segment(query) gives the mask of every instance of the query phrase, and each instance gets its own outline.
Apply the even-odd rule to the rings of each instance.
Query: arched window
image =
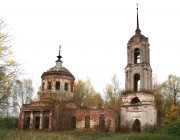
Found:
[[[134,91],[139,91],[140,89],[140,76],[137,72],[134,76]]]
[[[139,48],[135,48],[134,53],[134,64],[139,63],[140,63],[140,49]]]
[[[139,103],[140,101],[138,97],[134,97],[131,101],[131,103],[136,104],[134,103]]]
[[[56,90],[60,90],[60,82],[58,81],[56,81]]]

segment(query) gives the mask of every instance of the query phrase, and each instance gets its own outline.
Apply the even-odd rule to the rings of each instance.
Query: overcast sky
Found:
[[[56,57],[58,54],[59,45],[63,46],[61,52],[64,67],[71,71],[75,78],[85,80],[89,77],[96,90],[102,93],[106,85],[111,82],[111,79],[115,73],[120,81],[122,87],[124,87],[124,69],[127,63],[127,41],[135,34],[136,24],[136,3],[139,2],[139,18],[141,33],[149,38],[151,66],[153,70],[153,75],[157,75],[159,83],[165,81],[170,73],[180,76],[180,23],[180,0],[1,0],[0,17],[4,20],[7,25],[8,31],[12,38],[11,42],[13,51],[17,61],[22,64],[22,68],[27,72],[24,76],[32,79],[36,89],[40,86],[42,73],[55,65]]]

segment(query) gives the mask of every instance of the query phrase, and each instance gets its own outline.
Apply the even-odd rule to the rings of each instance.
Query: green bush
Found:
[[[0,128],[3,129],[17,128],[18,120],[17,118],[11,117],[7,117],[3,118],[0,118]]]
[[[166,126],[164,130],[165,132],[165,133],[176,136],[180,136],[180,119],[178,120],[177,120]]]

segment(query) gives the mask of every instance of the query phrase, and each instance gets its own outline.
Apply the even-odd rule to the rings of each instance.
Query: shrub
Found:
[[[4,118],[0,118],[0,127],[1,129],[5,129],[16,128],[18,123],[18,119],[13,117],[6,117]]]
[[[164,130],[165,130],[165,133],[176,136],[180,136],[180,119],[178,120],[177,120],[166,126]]]

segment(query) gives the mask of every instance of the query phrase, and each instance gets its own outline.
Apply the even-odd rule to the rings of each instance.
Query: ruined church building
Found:
[[[150,51],[149,47],[148,38],[141,34],[141,31],[139,27],[138,8],[137,9],[137,29],[135,30],[135,34],[130,39],[127,44],[127,65],[125,68],[125,91],[120,97],[121,103],[121,107],[117,110],[106,108],[96,109],[88,108],[84,108],[76,105],[73,101],[74,84],[75,78],[62,64],[61,55],[59,49],[59,55],[57,56],[56,65],[43,73],[41,77],[42,81],[41,83],[40,100],[29,104],[23,104],[20,111],[19,119],[19,123],[18,125],[20,129],[29,129],[52,130],[63,130],[86,129],[106,131],[112,132],[116,132],[123,131],[121,132],[136,131],[141,132],[146,131],[152,126],[156,125],[157,117],[157,112],[155,103],[155,99],[154,95],[152,91],[152,70],[150,64]]]

